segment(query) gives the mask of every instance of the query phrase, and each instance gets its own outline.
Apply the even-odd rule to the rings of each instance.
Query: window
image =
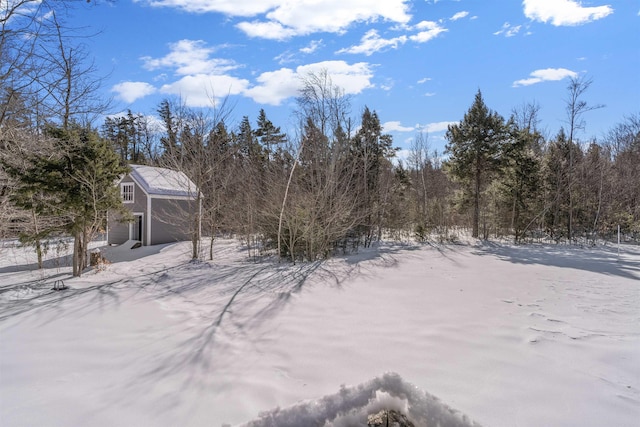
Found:
[[[121,186],[121,193],[122,199],[124,203],[133,203],[134,201],[134,184],[132,183],[122,183]]]

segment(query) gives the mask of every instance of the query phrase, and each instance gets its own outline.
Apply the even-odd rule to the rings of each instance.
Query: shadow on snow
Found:
[[[397,246],[367,249],[357,254],[321,261],[302,263],[294,265],[286,263],[239,261],[223,263],[213,262],[190,262],[164,268],[156,268],[144,274],[136,274],[116,280],[96,284],[71,281],[69,289],[59,292],[42,289],[40,294],[3,302],[0,321],[34,311],[34,318],[44,323],[68,316],[75,318],[92,311],[101,311],[120,306],[124,299],[139,298],[160,302],[185,321],[174,322],[169,329],[157,332],[165,339],[175,340],[175,344],[164,347],[162,352],[144,355],[148,369],[133,376],[127,388],[141,391],[159,385],[167,378],[175,379],[186,389],[192,387],[204,387],[211,378],[211,371],[219,371],[217,355],[243,348],[256,348],[262,332],[268,330],[270,322],[293,300],[294,295],[308,286],[318,286],[339,288],[349,279],[356,276],[365,278],[373,275],[373,268],[395,268],[399,265],[398,254],[418,247]],[[159,398],[169,406],[182,397],[173,391]],[[17,317],[19,322],[27,317]]]
[[[482,256],[491,255],[505,261],[520,264],[535,264],[575,269],[638,280],[640,276],[640,252],[637,247],[622,247],[619,257],[617,248],[610,247],[583,248],[567,246],[553,246],[525,245],[521,246],[503,245],[491,242],[484,242],[479,246],[475,247],[471,253]]]

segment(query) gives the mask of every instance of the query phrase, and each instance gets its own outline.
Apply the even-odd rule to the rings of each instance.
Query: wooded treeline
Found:
[[[0,238],[20,236],[41,254],[52,236],[71,235],[75,239],[74,273],[80,274],[86,263],[86,244],[104,225],[106,210],[122,208],[113,184],[130,164],[150,164],[184,171],[200,189],[204,210],[184,213],[201,218],[203,235],[211,237],[208,256],[213,257],[213,237],[226,233],[244,238],[251,253],[270,249],[291,260],[312,260],[370,245],[382,239],[451,240],[458,229],[470,229],[474,237],[512,236],[517,242],[536,240],[573,242],[611,237],[619,225],[627,238],[640,239],[640,114],[631,114],[598,140],[583,141],[579,137],[591,110],[598,108],[583,100],[591,82],[583,78],[571,79],[565,93],[557,94],[566,101],[566,127],[550,137],[540,131],[537,104],[518,106],[506,118],[486,106],[480,90],[458,124],[449,126],[445,153],[432,152],[427,134],[416,135],[410,149],[399,154],[375,110],[367,108],[354,113],[349,99],[325,71],[304,76],[293,117],[298,125],[293,134],[287,135],[260,110],[255,121],[245,115],[239,123],[231,123],[231,110],[225,102],[206,108],[188,108],[175,98],[162,101],[153,115],[130,112],[95,120],[109,111],[106,103],[97,96],[100,82],[79,40],[68,37],[53,5],[61,2],[24,0],[10,3],[43,9],[38,13],[17,13],[26,9],[7,9],[0,18],[0,211]],[[200,235],[194,235],[194,256],[200,255]]]
[[[460,122],[448,127],[446,152],[440,155],[429,150],[428,134],[417,134],[410,149],[400,158],[390,135],[384,133],[378,113],[365,107],[356,119],[351,112],[350,100],[325,72],[304,79],[294,114],[299,124],[296,135],[286,135],[260,110],[255,124],[245,115],[237,126],[227,125],[228,113],[224,108],[191,109],[165,99],[157,109],[162,122],[160,134],[150,138],[148,117],[130,114],[117,119],[107,119],[102,132],[126,162],[146,162],[182,170],[200,187],[203,197],[203,231],[206,236],[231,234],[243,237],[250,249],[276,249],[282,257],[309,260],[368,246],[382,238],[449,241],[462,229],[469,229],[474,237],[485,238],[510,236],[516,241],[584,242],[613,237],[619,225],[626,238],[640,238],[640,115],[630,115],[599,140],[582,141],[575,137],[584,124],[582,114],[592,109],[581,98],[591,82],[582,78],[572,79],[567,86],[567,127],[546,138],[539,129],[537,104],[517,106],[507,120],[486,106],[480,91]],[[114,131],[113,120],[121,122],[120,131]]]

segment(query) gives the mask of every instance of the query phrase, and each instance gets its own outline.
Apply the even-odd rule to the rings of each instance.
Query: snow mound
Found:
[[[294,427],[303,426],[336,427],[367,426],[367,416],[383,410],[394,410],[405,414],[412,423],[417,426],[459,427],[480,426],[467,417],[450,408],[435,397],[406,382],[397,373],[388,373],[355,387],[342,387],[338,393],[326,396],[318,400],[300,403],[285,409],[278,408],[268,412],[261,413],[258,419],[249,422],[243,427]]]

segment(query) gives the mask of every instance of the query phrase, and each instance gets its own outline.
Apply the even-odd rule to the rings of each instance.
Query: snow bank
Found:
[[[367,425],[367,416],[383,410],[395,410],[405,414],[416,426],[465,427],[478,425],[442,403],[435,397],[406,382],[397,373],[388,373],[356,387],[342,387],[338,393],[324,397],[318,400],[301,403],[285,409],[278,409],[262,413],[259,418],[244,425],[246,427],[295,427],[304,426],[347,427],[357,425]]]

